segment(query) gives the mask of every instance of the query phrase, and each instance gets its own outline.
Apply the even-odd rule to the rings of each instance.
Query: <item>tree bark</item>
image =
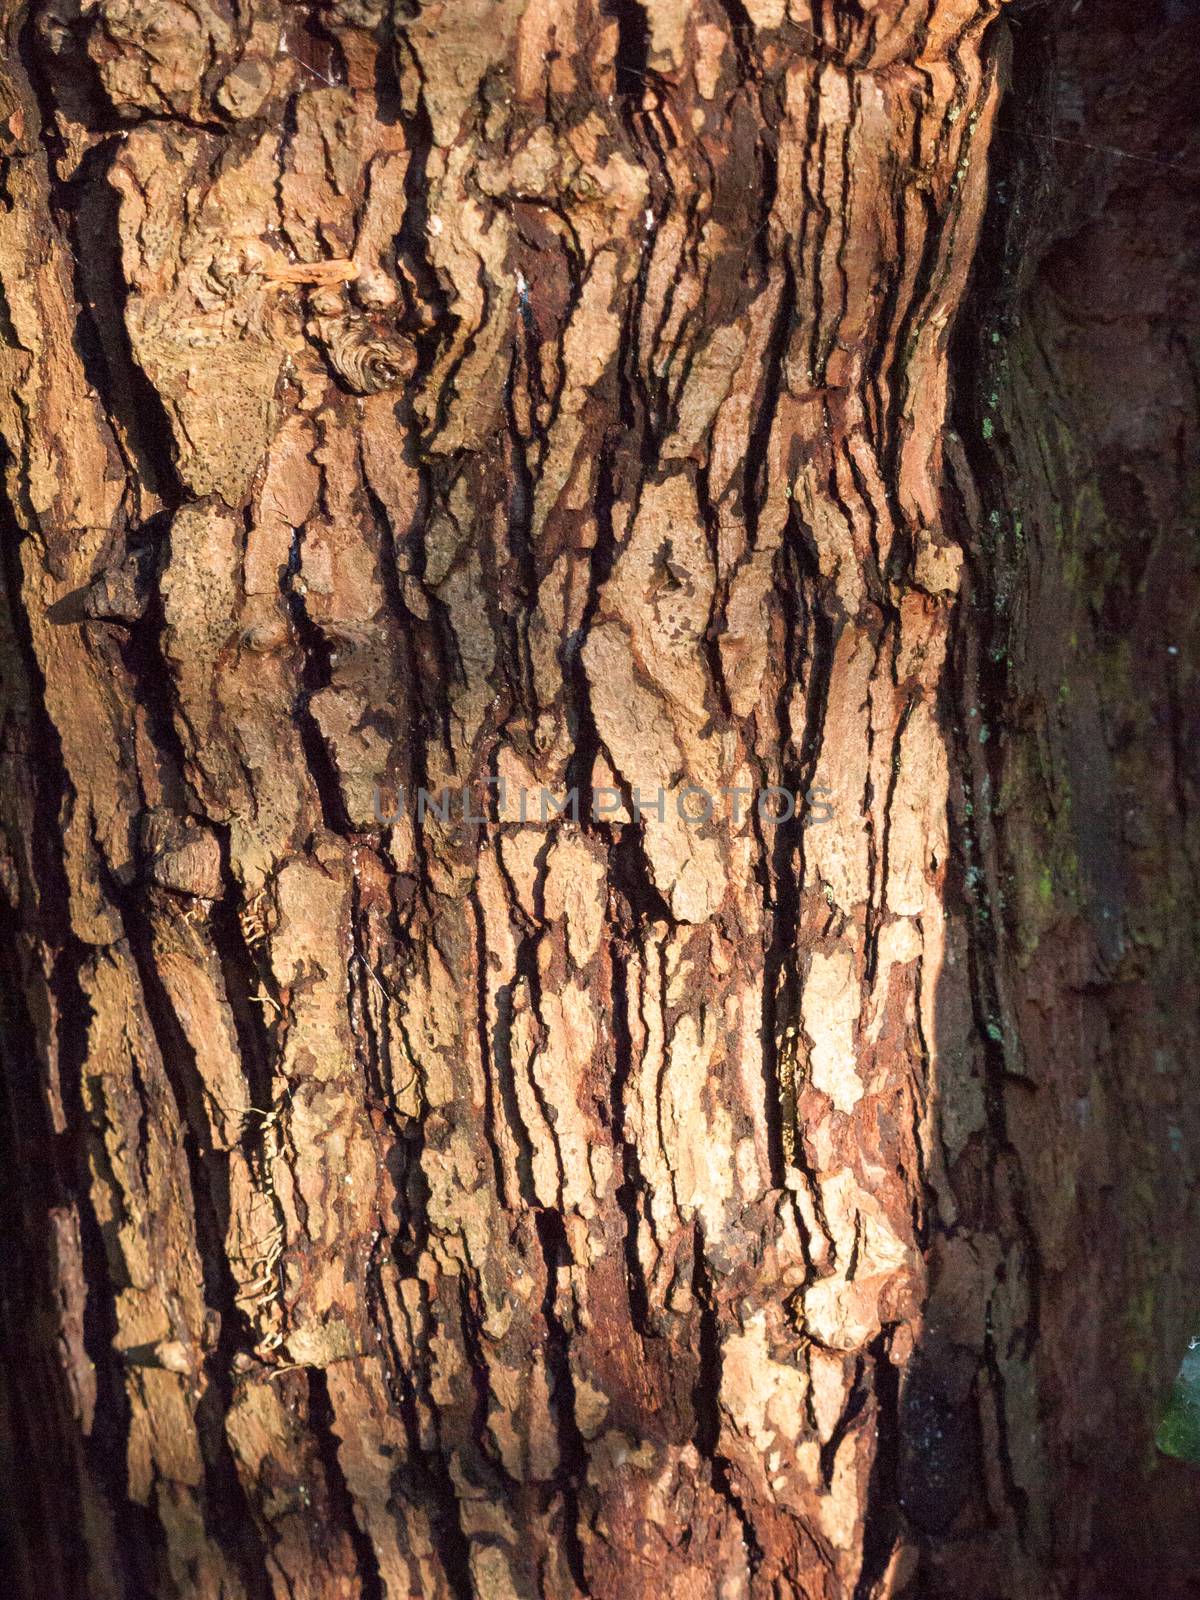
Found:
[[[437,4],[49,0],[8,11],[0,110],[0,423],[6,444],[3,1039],[7,1098],[2,1412],[13,1492],[9,1593],[101,1600],[680,1596],[726,1600],[1193,1593],[1195,1492],[1151,1447],[1196,1305],[1197,995],[1195,686],[1197,351],[1185,110],[1198,30],[1163,0],[1152,53],[1107,0],[1059,29],[988,0],[809,5],[806,0],[450,0]]]

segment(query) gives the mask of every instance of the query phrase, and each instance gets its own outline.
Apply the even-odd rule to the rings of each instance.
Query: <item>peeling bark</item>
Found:
[[[1009,228],[996,203],[1038,171],[995,141],[1014,37],[997,0],[812,7],[802,0],[246,4],[53,0],[8,14],[2,116],[0,424],[5,440],[4,1036],[14,1257],[5,1272],[6,1411],[21,1473],[11,1592],[93,1597],[850,1597],[1103,1594],[1137,1543],[1100,1527],[1118,1504],[1177,1540],[1183,1491],[1105,1462],[1088,1404],[1144,1454],[1196,1290],[1195,1173],[1154,1142],[1198,1132],[1184,1078],[1195,1027],[1195,772],[1186,735],[1193,654],[1163,658],[1139,728],[1132,680],[1077,664],[1070,628],[1119,653],[1108,605],[1144,562],[1158,586],[1196,581],[1170,537],[1195,494],[1194,318],[1181,333],[1183,263],[1167,249],[1127,344],[1169,364],[1136,441],[1114,444],[1087,307],[1052,291],[1089,218]],[[1109,204],[1131,284],[1146,192],[1118,182],[1089,204]],[[1046,73],[1020,39],[1008,120],[1033,107]],[[1063,587],[1094,555],[1102,513],[1122,529],[1092,594]],[[1152,779],[1151,844],[1122,839],[1122,803]],[[1112,58],[1079,34],[1063,55],[1086,87]],[[1187,1565],[1156,1546],[1155,1593]],[[764,793],[809,797],[780,822]],[[1161,89],[1183,104],[1181,47]]]

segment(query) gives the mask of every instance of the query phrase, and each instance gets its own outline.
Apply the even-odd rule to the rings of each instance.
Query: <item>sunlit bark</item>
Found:
[[[1073,611],[1011,529],[1054,551],[1054,498],[1100,469],[1035,438],[1055,367],[1029,323],[1000,312],[1003,226],[984,222],[1012,32],[992,0],[846,5],[518,0],[298,5],[53,0],[9,18],[1,251],[0,423],[6,440],[6,1013],[14,1255],[6,1307],[8,1410],[24,1474],[12,1593],[118,1597],[809,1597],[1066,1594],[1099,1536],[1066,1502],[1105,1505],[1102,1472],[1070,1469],[1089,1383],[1065,1372],[1079,1320],[1140,1315],[1134,1372],[1111,1383],[1131,1448],[1144,1450],[1187,1312],[1139,1300],[1159,1271],[1100,1261],[1104,1203],[1175,1240],[1163,1271],[1195,1284],[1188,1180],[1122,1144],[1112,1070],[1087,1075],[1102,1024],[1147,1074],[1165,1047],[1144,989],[1177,969],[1120,966],[1130,932],[1111,896],[1123,846],[1104,832],[1072,881],[1054,830],[1063,799],[1029,752],[1067,748],[1082,814],[1100,791],[1080,749],[1108,727],[1060,714],[1060,687],[1093,683],[1044,643]],[[1163,797],[1164,857],[1146,877],[1185,901],[1190,768]],[[1125,997],[1075,1015],[1065,999],[1093,984]],[[1091,1385],[1105,1381],[1103,1340],[1080,1339]],[[1159,1068],[1178,1101],[1182,1056]]]

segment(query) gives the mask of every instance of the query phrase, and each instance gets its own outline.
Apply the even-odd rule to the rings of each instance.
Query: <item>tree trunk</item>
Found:
[[[1153,1427],[1196,1314],[1197,986],[1197,326],[1187,250],[1199,156],[1185,119],[1199,36],[1181,4],[1148,3],[1133,34],[1114,0],[1075,19],[978,0],[809,5],[808,0],[449,0],[436,4],[52,0],[8,11],[2,88],[0,424],[6,441],[4,691],[5,1384],[13,1596],[254,1600],[357,1596],[866,1600],[903,1594],[1012,1600],[1193,1592],[1195,1493],[1185,1471],[1153,1463]]]

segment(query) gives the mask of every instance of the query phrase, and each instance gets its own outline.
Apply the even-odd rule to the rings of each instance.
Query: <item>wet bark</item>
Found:
[[[792,1597],[1105,1595],[1135,1557],[1156,1594],[1187,1593],[1187,1484],[1152,1470],[1149,1440],[1195,1307],[1196,769],[1191,747],[1197,401],[1178,122],[1196,30],[1163,7],[1153,108],[1117,11],[1060,38],[986,0],[848,7],[792,0],[298,5],[54,0],[9,12],[0,106],[0,418],[5,454],[4,776],[5,1364],[13,1594],[97,1597]],[[1064,84],[1088,129],[1055,177],[1044,146]],[[1114,349],[1138,367],[1136,427],[1111,407]],[[1140,148],[1144,174],[1087,144]],[[1099,90],[1126,55],[1126,99]]]

